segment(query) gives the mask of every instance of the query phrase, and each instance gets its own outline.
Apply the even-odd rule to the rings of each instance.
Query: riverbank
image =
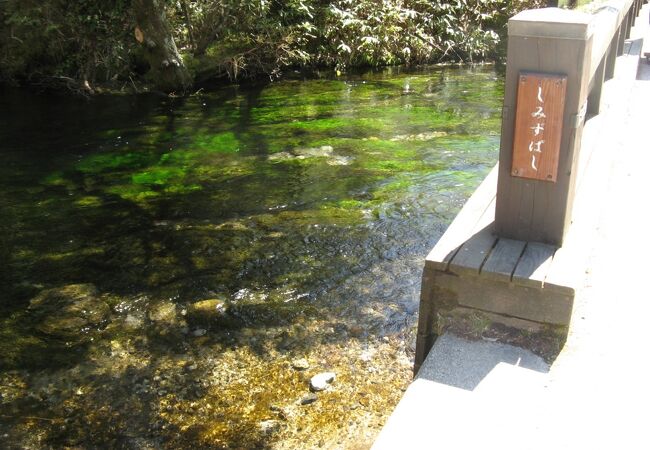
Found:
[[[521,9],[539,4],[537,0],[516,2],[464,0],[455,3],[399,2],[380,3],[364,0],[355,2],[337,1],[319,2],[304,0],[296,3],[278,4],[257,0],[218,3],[202,0],[169,4],[137,1],[114,4],[65,4],[57,0],[46,0],[39,8],[19,2],[9,2],[0,9],[0,22],[8,24],[0,35],[0,80],[88,94],[106,85],[129,86],[138,90],[140,84],[151,84],[159,90],[179,96],[197,91],[202,83],[211,80],[275,80],[296,69],[317,70],[324,67],[342,74],[354,68],[372,68],[401,65],[410,66],[443,62],[471,62],[495,60],[508,16]]]

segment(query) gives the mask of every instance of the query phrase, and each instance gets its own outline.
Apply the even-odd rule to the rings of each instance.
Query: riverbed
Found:
[[[0,262],[0,448],[367,448],[411,379],[421,269],[426,254],[497,159],[503,80],[493,67],[485,66],[385,70],[355,75],[286,80],[266,85],[205,89],[183,99],[148,95],[99,97],[87,100],[5,90],[0,101]],[[325,391],[310,392],[309,378],[325,371],[337,375]]]

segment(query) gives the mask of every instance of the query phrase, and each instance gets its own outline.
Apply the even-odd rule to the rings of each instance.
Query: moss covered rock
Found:
[[[187,309],[187,313],[189,318],[197,320],[217,320],[223,318],[227,312],[227,305],[225,301],[221,299],[206,299],[190,304]]]
[[[44,290],[30,301],[29,309],[37,321],[36,329],[40,332],[49,336],[77,343],[85,342],[94,331],[104,326],[110,318],[110,307],[99,294],[94,285],[90,284],[70,284],[62,287]]]

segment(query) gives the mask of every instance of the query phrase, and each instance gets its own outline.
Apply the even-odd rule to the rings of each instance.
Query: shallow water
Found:
[[[422,259],[497,158],[503,81],[491,68],[434,68],[415,71],[392,70],[338,79],[289,80],[261,87],[228,87],[177,100],[147,95],[84,100],[33,96],[24,92],[4,91],[0,105],[0,230],[0,403],[0,444],[39,448],[46,446],[145,448],[200,446],[219,448],[345,447],[363,432],[369,441],[409,379]],[[300,405],[308,392],[308,377],[325,369],[337,372],[337,381],[312,404]],[[292,368],[292,360],[307,359],[307,370]]]

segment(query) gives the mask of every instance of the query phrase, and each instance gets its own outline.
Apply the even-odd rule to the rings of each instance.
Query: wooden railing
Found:
[[[473,338],[486,338],[528,347],[549,360],[554,359],[566,340],[576,293],[584,282],[585,249],[590,235],[597,202],[591,199],[605,178],[602,152],[589,145],[581,148],[585,118],[600,113],[603,82],[613,76],[617,56],[623,54],[626,41],[643,0],[619,0],[605,4],[594,14],[550,8],[525,11],[510,19],[506,78],[499,163],[468,201],[425,260],[422,282],[414,372],[419,369],[439,334],[449,332]],[[574,226],[569,234],[575,195],[579,190]],[[584,136],[595,143],[594,126],[589,126]],[[625,77],[634,76],[624,66]]]
[[[524,11],[511,18],[508,24],[508,47],[506,81],[500,151],[500,165],[496,211],[496,232],[499,236],[528,241],[534,241],[561,246],[570,224],[583,124],[586,116],[600,112],[601,94],[604,81],[613,77],[616,56],[621,54],[643,0],[615,0],[605,4],[593,14],[555,8],[548,8]],[[560,124],[553,130],[548,127],[539,136],[547,139],[539,139],[529,148],[517,148],[515,141],[516,128],[527,125],[516,123],[518,94],[521,76],[526,73],[544,76],[560,76],[566,83]],[[517,167],[513,167],[513,158],[529,152],[538,157],[544,156],[544,149],[554,168],[536,178],[530,178],[530,173],[519,176]],[[552,132],[559,133],[557,148],[548,148]],[[536,143],[544,140],[542,146]],[[539,103],[534,112],[543,104]]]

